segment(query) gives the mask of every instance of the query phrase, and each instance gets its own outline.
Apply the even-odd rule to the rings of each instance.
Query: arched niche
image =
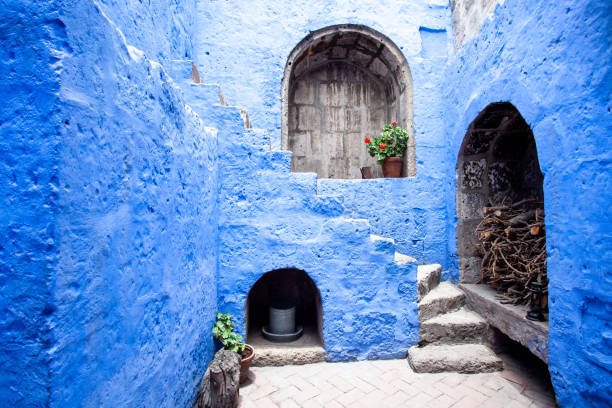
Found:
[[[543,176],[540,169],[535,141],[531,129],[519,112],[510,102],[499,102],[488,105],[471,123],[465,136],[458,156],[456,169],[457,179],[456,195],[457,231],[457,244],[460,272],[460,283],[478,283],[481,277],[480,270],[481,258],[475,252],[477,237],[474,230],[484,217],[483,207],[500,203],[504,200],[514,203],[527,198],[534,198],[539,201],[543,201]]]
[[[398,47],[384,35],[365,26],[346,24],[327,27],[311,33],[296,46],[287,60],[282,85],[282,149],[293,151],[292,172],[316,172],[320,178],[352,179],[361,178],[360,167],[371,166],[375,177],[382,177],[380,166],[370,157],[364,144],[365,137],[379,136],[383,123],[396,122],[409,131],[410,139],[405,155],[403,176],[416,177],[416,166],[413,118],[413,94],[411,73],[407,61]]]
[[[256,281],[248,293],[245,314],[245,328],[247,328],[247,341],[256,344],[262,341],[261,328],[268,325],[269,311],[269,306],[276,303],[289,301],[296,304],[296,323],[304,327],[304,334],[298,341],[304,345],[323,345],[322,336],[323,323],[322,306],[320,293],[314,282],[307,273],[301,270],[291,268],[271,271],[266,273]]]

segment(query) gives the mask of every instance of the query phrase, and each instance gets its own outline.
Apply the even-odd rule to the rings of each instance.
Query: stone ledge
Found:
[[[513,305],[501,304],[495,297],[496,291],[488,285],[480,284],[459,284],[459,287],[466,293],[466,301],[470,308],[481,315],[490,325],[498,329],[506,335],[529,349],[532,353],[548,364],[548,335],[549,327],[548,322],[537,322],[529,320],[525,318],[528,308],[526,305]]]
[[[252,365],[256,367],[267,366],[302,365],[326,361],[326,357],[325,350],[320,346],[302,346],[290,347],[284,346],[260,345],[255,350],[255,354]]]

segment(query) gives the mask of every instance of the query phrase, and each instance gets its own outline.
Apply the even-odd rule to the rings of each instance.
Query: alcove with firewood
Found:
[[[504,335],[522,344],[543,361],[547,363],[548,347],[548,325],[546,313],[541,314],[542,318],[529,320],[527,316],[533,309],[534,288],[542,288],[537,305],[545,312],[547,304],[546,236],[543,185],[543,177],[539,164],[536,144],[532,130],[520,113],[510,102],[499,102],[488,105],[470,124],[458,155],[456,170],[457,178],[456,200],[457,224],[457,245],[460,273],[460,285],[466,294],[468,304]]]

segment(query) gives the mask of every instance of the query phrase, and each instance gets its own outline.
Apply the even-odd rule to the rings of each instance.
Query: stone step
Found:
[[[394,260],[397,264],[416,263],[417,261],[416,259],[407,255],[400,253],[396,251],[394,254]]]
[[[205,125],[219,129],[220,143],[225,142],[230,144],[235,142],[237,136],[241,135],[245,131],[244,122],[239,108],[224,106],[217,104],[212,105],[204,101],[200,101],[192,99],[186,101],[189,105],[202,119]]]
[[[315,212],[321,214],[328,216],[340,216],[345,212],[344,203],[344,196],[336,194],[325,194],[323,195],[314,195],[312,199],[308,203],[308,207]],[[369,230],[369,223],[368,228]]]
[[[270,345],[259,345],[255,346],[255,354],[252,363],[254,367],[273,366],[298,365],[317,363],[325,361],[325,351],[323,347],[319,346],[286,346],[282,344],[278,346]]]
[[[435,373],[452,371],[462,373],[480,373],[497,371],[503,369],[503,361],[487,347],[479,344],[462,344],[460,345],[429,345],[421,347],[417,346],[411,347],[408,351],[408,357],[409,363],[413,370],[418,373]]]
[[[248,129],[252,129],[252,124],[249,117],[247,109],[240,107],[238,107],[239,111],[244,123],[245,128]]]
[[[199,74],[196,67],[191,60],[171,60],[169,64],[166,64],[166,69],[168,70],[168,74],[172,77],[175,82],[194,82],[194,74],[199,79]]]
[[[419,339],[421,344],[426,343],[478,343],[482,342],[486,335],[487,329],[487,323],[481,316],[465,308],[449,313],[443,314],[421,322],[420,327]]]
[[[395,243],[394,239],[373,234],[370,234],[370,241],[374,246],[375,250],[378,251],[393,254],[395,253]]]
[[[267,131],[260,129],[254,129],[246,129],[238,138],[238,140],[256,148],[266,151],[270,151],[270,137]]]
[[[465,294],[453,284],[450,282],[442,282],[434,288],[425,296],[421,300],[418,305],[420,321],[425,321],[438,315],[457,310],[465,305]]]
[[[271,169],[289,173],[291,170],[292,151],[265,151],[264,155],[266,159],[266,163],[265,164],[269,165]]]
[[[430,291],[439,284],[442,269],[440,264],[427,264],[425,265],[419,265],[417,273],[418,289],[418,300],[420,301]]]
[[[188,103],[195,103],[195,101],[211,105],[217,104],[221,104],[221,92],[219,86],[215,84],[211,84],[197,83],[190,82],[182,87],[183,89]]]

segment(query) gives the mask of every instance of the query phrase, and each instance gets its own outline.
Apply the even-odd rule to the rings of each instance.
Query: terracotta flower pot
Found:
[[[386,178],[397,178],[401,177],[401,173],[403,165],[403,157],[386,157],[382,165],[383,176]]]
[[[253,347],[245,343],[245,350],[241,353],[242,360],[241,358],[240,377],[240,383],[242,383],[246,380],[253,358],[255,353]]]

